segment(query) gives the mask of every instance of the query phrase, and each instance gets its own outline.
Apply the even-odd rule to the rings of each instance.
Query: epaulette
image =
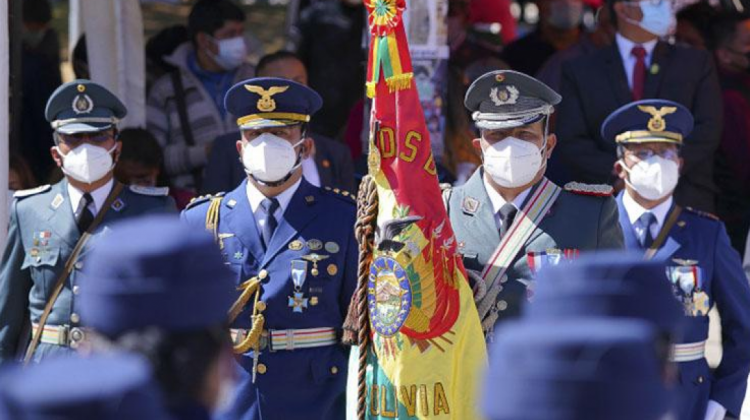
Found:
[[[612,186],[605,184],[588,184],[576,182],[568,182],[564,187],[565,190],[574,193],[584,195],[603,197],[608,197],[612,196],[614,190]]]
[[[153,196],[167,196],[169,193],[169,187],[151,187],[136,185],[130,185],[129,188],[132,192],[142,195]]]
[[[225,193],[221,191],[220,193],[203,195],[192,198],[185,208],[186,210],[211,200],[214,198],[222,197]]]
[[[345,190],[341,190],[338,188],[324,187],[323,189],[328,192],[333,193],[333,195],[340,198],[348,203],[355,204],[356,201],[354,195]]]
[[[691,207],[686,207],[685,209],[699,216],[713,220],[717,221],[721,221],[719,217],[711,213],[695,209]]]
[[[20,199],[31,196],[41,193],[45,192],[51,189],[51,185],[47,184],[47,185],[40,186],[35,188],[15,191],[13,198]]]

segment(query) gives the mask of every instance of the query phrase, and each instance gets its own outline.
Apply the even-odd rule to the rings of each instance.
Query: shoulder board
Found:
[[[40,186],[35,188],[16,191],[13,196],[14,198],[19,199],[45,192],[51,189],[51,185],[47,184],[47,185]]]
[[[613,192],[613,187],[609,185],[603,184],[587,184],[576,182],[568,182],[564,187],[565,191],[567,191],[578,194],[585,195],[604,197],[612,196]]]
[[[148,187],[136,185],[130,185],[129,188],[132,192],[142,195],[153,196],[167,196],[169,193],[169,187]]]
[[[192,198],[191,200],[185,208],[186,210],[194,207],[198,205],[209,201],[215,198],[217,198],[221,197],[226,193],[222,192],[221,192],[214,195],[209,194],[207,195],[203,195]]]
[[[338,188],[324,187],[323,190],[330,193],[334,196],[338,197],[347,202],[354,204],[356,200],[354,195],[345,190],[341,190]]]
[[[695,209],[691,207],[686,207],[685,209],[690,212],[702,217],[717,221],[721,221],[719,217],[711,213]]]

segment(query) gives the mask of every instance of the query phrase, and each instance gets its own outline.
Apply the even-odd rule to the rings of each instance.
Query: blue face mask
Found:
[[[643,15],[641,22],[628,19],[630,22],[639,26],[643,29],[659,37],[663,37],[668,34],[673,22],[673,14],[671,2],[667,0],[654,1],[650,0],[643,0],[638,3]]]

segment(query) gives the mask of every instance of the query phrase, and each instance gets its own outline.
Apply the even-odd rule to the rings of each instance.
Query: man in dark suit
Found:
[[[307,181],[316,186],[329,187],[351,192],[355,192],[354,166],[348,146],[317,133],[308,133],[313,140],[314,148],[302,162],[303,173]],[[237,155],[236,143],[240,138],[240,132],[220,136],[215,141],[205,172],[202,194],[210,194],[232,190],[248,177]],[[295,54],[283,50],[261,58],[256,69],[257,77],[280,77],[307,85],[307,72],[302,62]]]
[[[695,117],[695,128],[690,138],[686,140],[681,153],[685,162],[675,196],[680,204],[710,212],[714,210],[713,156],[719,142],[722,116],[720,87],[710,53],[672,45],[658,40],[668,32],[673,16],[670,3],[665,0],[658,2],[626,2],[618,0],[607,0],[618,31],[613,45],[564,64],[561,92],[563,98],[557,121],[560,155],[576,181],[595,183],[617,183],[612,170],[616,155],[616,145],[603,139],[599,133],[600,125],[610,113],[629,102],[646,98],[669,99],[686,106]]]

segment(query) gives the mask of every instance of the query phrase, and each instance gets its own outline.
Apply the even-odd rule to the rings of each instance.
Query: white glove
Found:
[[[704,419],[705,420],[724,420],[726,415],[726,409],[722,405],[715,401],[709,400],[706,413]]]

